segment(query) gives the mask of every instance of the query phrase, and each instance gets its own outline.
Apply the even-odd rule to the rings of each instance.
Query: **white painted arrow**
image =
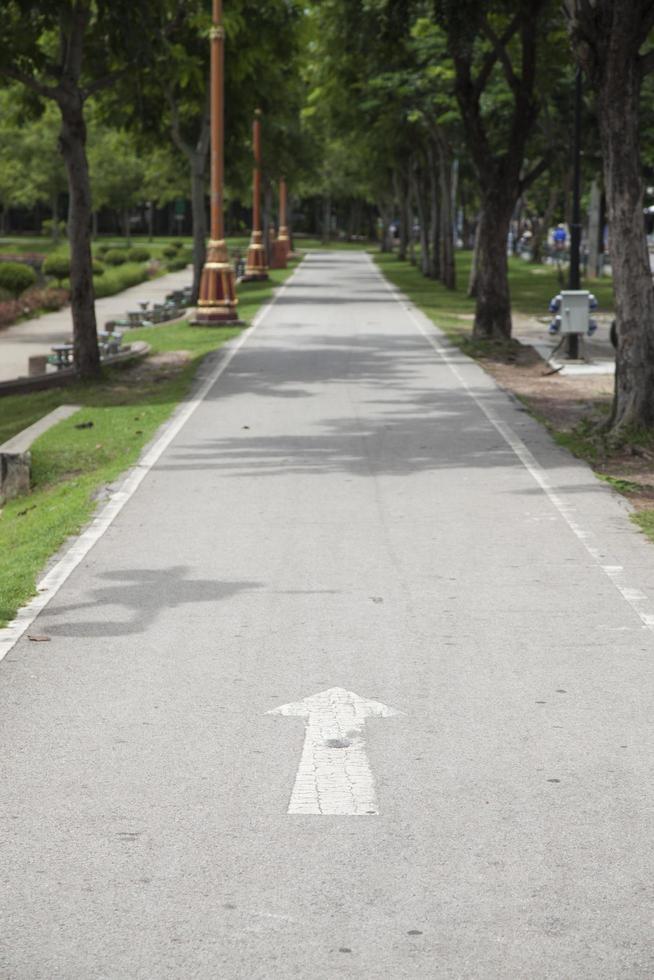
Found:
[[[389,717],[402,713],[378,702],[365,699],[341,688],[331,688],[301,701],[284,705],[272,710],[268,714],[302,717],[306,720],[305,742],[288,809],[289,814],[356,815],[373,815],[379,813],[373,776],[368,760],[363,733],[366,719],[370,717]]]

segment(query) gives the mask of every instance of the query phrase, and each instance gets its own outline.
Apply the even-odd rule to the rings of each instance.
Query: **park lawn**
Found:
[[[8,502],[0,512],[0,627],[12,620],[19,608],[35,594],[37,581],[47,561],[90,520],[98,504],[98,492],[121,476],[138,458],[142,450],[176,406],[187,395],[201,359],[241,331],[239,327],[197,328],[185,322],[130,331],[129,340],[145,339],[151,346],[153,354],[167,355],[160,367],[143,365],[110,371],[101,381],[30,394],[5,397],[0,400],[0,444],[61,404],[80,404],[81,410],[40,437],[32,447],[32,492]],[[270,282],[241,284],[239,288],[239,314],[247,323],[292,270],[272,271]],[[172,351],[185,351],[186,359],[172,357]],[[92,427],[79,429],[75,426],[92,421]]]
[[[383,273],[453,339],[458,340],[470,333],[470,327],[475,307],[475,301],[466,295],[473,253],[466,251],[456,252],[457,287],[455,291],[448,290],[439,282],[425,278],[415,266],[406,261],[400,262],[394,253],[375,253],[375,260]],[[512,307],[515,312],[527,315],[547,316],[549,300],[562,289],[555,266],[533,265],[519,258],[509,258],[509,279]],[[613,309],[612,281],[608,276],[588,283],[582,283],[582,288],[589,288],[597,296],[600,312],[607,312]]]

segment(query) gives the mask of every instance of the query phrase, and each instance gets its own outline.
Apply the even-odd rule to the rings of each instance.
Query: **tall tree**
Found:
[[[596,95],[608,216],[618,339],[615,394],[609,427],[618,435],[629,427],[654,426],[654,291],[644,228],[640,141],[640,96],[644,78],[654,67],[654,50],[642,51],[654,26],[654,0],[627,0],[619,4],[611,0],[565,0],[564,5],[574,52]]]
[[[35,4],[30,0],[5,0],[0,21],[0,74],[21,83],[42,99],[53,100],[58,107],[61,119],[59,145],[67,170],[69,197],[68,232],[71,256],[71,301],[75,362],[81,377],[96,377],[100,370],[94,302],[90,238],[92,210],[86,143],[85,103],[92,94],[106,87],[128,70],[135,76],[148,48],[151,31],[150,21],[158,5],[155,0],[51,0]]]
[[[536,87],[539,47],[543,45],[549,27],[546,17],[549,0],[496,0],[482,4],[475,0],[436,0],[437,16],[447,33],[449,50],[455,66],[455,92],[463,120],[466,143],[475,168],[479,185],[481,209],[476,244],[476,305],[474,335],[483,338],[508,338],[511,334],[511,311],[508,278],[507,241],[511,218],[517,201],[526,189],[548,165],[544,158],[526,172],[524,168],[528,141],[536,122],[540,106]]]

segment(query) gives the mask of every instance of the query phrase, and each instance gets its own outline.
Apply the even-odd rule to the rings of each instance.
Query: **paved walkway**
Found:
[[[654,976],[653,717],[654,550],[629,523],[626,504],[563,450],[473,362],[443,346],[429,322],[391,294],[364,254],[315,253],[306,259],[257,330],[205,385],[206,396],[131,479],[132,497],[29,630],[51,642],[18,641],[0,667],[3,762],[0,975],[14,980],[118,978],[258,978],[484,978],[643,978]]]
[[[59,310],[0,330],[0,382],[28,375],[28,357],[41,354],[50,354],[52,345],[68,342],[72,335],[72,321],[70,307]],[[100,330],[107,320],[123,317],[127,310],[139,309],[139,301],[163,302],[167,293],[190,284],[190,270],[179,271],[142,283],[113,296],[96,300],[96,318]]]

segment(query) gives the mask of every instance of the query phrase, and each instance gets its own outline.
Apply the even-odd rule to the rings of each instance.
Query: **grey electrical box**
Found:
[[[589,292],[585,290],[562,290],[561,295],[561,305],[560,309],[561,323],[561,333],[566,334],[587,334],[589,322]]]

